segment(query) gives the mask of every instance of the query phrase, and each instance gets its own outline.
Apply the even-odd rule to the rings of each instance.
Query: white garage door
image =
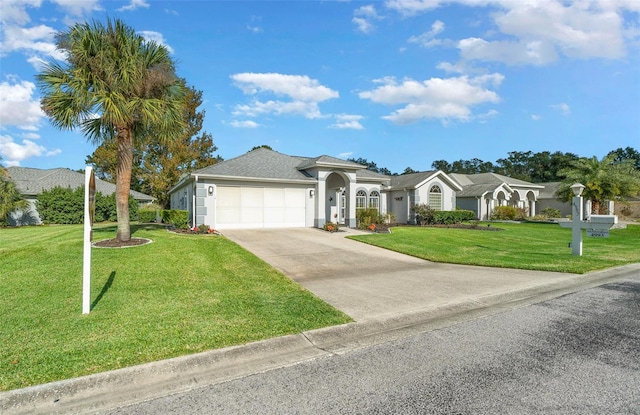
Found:
[[[218,186],[216,204],[216,227],[221,229],[244,228],[293,227],[305,227],[305,189],[285,188],[237,187]]]

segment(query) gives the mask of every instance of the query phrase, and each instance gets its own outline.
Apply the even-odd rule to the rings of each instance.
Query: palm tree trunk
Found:
[[[600,214],[601,205],[599,200],[592,199],[591,210],[591,214],[596,214],[594,215]]]
[[[130,186],[132,171],[133,149],[133,140],[131,127],[117,127],[117,166],[116,189],[117,231],[117,239],[122,242],[131,240],[129,210],[129,200]]]

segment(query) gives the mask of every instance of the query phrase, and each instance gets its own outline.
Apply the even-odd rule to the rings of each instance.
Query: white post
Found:
[[[92,167],[87,166],[85,173],[85,197],[84,220],[84,241],[83,264],[83,291],[82,314],[90,314],[90,293],[91,271],[91,236],[93,217],[95,209],[95,179]]]
[[[571,188],[574,194],[572,201],[572,255],[582,256],[582,229],[583,205],[583,199],[581,195],[585,186],[579,183],[575,183]]]

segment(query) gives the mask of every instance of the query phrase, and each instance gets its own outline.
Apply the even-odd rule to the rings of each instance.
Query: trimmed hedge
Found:
[[[440,211],[435,210],[425,204],[419,204],[411,208],[414,213],[415,213],[418,224],[423,225],[445,224],[443,225],[457,224],[466,221],[472,221],[477,219],[475,212],[468,210]]]
[[[477,220],[475,212],[468,210],[456,210],[454,211],[435,211],[433,214],[433,218],[434,224],[457,224],[466,221]]]
[[[189,211],[185,210],[162,210],[162,219],[163,223],[170,224],[180,229],[189,228]]]
[[[36,203],[36,208],[43,223],[48,224],[81,224],[84,220],[84,186],[75,189],[56,187],[48,191],[43,191],[38,197]],[[95,203],[96,207],[94,222],[113,221],[117,221],[115,194],[106,197],[97,191]],[[129,199],[129,206],[130,220],[135,220],[137,216],[138,204],[136,200],[131,197]]]

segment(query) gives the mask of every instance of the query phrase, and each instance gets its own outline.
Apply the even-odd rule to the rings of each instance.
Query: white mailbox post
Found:
[[[572,239],[571,246],[573,255],[582,256],[582,229],[587,229],[587,236],[596,237],[608,237],[610,228],[617,223],[617,216],[613,215],[591,215],[587,221],[582,221],[583,213],[583,199],[581,195],[585,186],[579,183],[570,186],[574,193],[572,201],[572,222],[559,222],[561,227],[572,229]]]

